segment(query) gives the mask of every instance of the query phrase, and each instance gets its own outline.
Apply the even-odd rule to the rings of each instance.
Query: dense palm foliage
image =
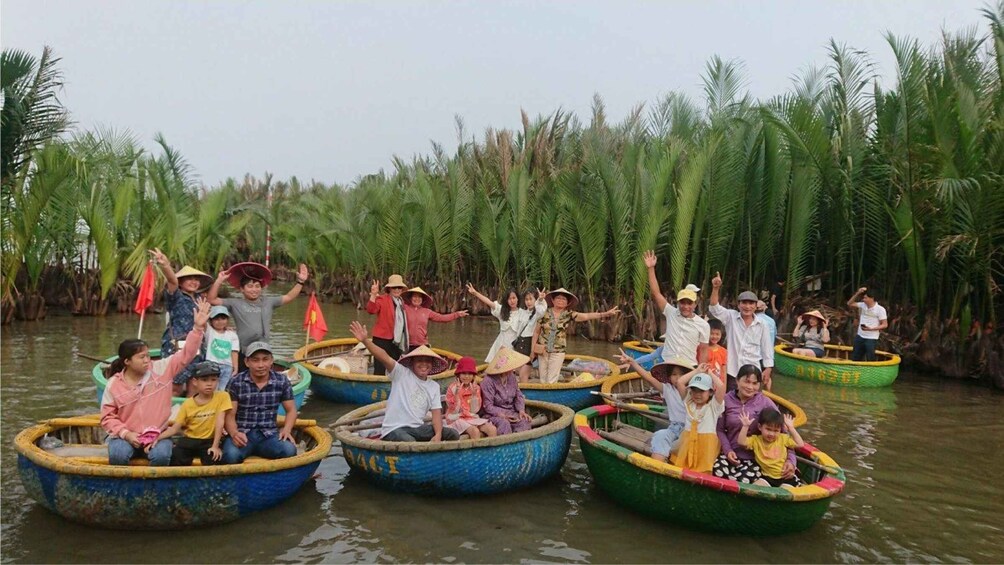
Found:
[[[488,286],[564,286],[582,294],[587,308],[618,302],[641,317],[648,289],[640,252],[651,247],[659,251],[659,278],[674,289],[692,281],[703,287],[718,270],[726,277],[728,292],[768,286],[775,277],[788,280],[788,292],[798,293],[805,276],[823,275],[824,292],[841,301],[861,284],[880,287],[888,303],[911,304],[920,317],[996,319],[1004,237],[1004,4],[984,12],[988,28],[947,34],[939,45],[926,50],[915,41],[888,36],[899,76],[893,89],[879,87],[869,55],[832,41],[827,64],[798,78],[789,91],[759,102],[747,94],[742,63],[714,58],[706,65],[700,101],[674,92],[649,107],[639,106],[620,123],[610,123],[598,97],[587,121],[561,111],[534,119],[524,114],[519,131],[490,129],[476,138],[457,120],[458,148],[454,154],[434,145],[432,154],[362,178],[350,188],[246,177],[204,191],[197,184],[187,163],[160,138],[156,155],[144,153],[130,136],[109,132],[89,133],[46,144],[21,143],[9,157],[5,131],[3,293],[7,301],[37,290],[49,266],[75,272],[74,304],[108,300],[120,277],[136,277],[149,247],[160,246],[171,258],[210,270],[237,259],[263,258],[266,222],[273,227],[273,261],[288,264],[304,260],[331,285],[336,278],[361,281],[399,271],[413,281],[435,281],[458,288],[468,280]],[[272,208],[264,204],[269,190],[276,196]],[[5,97],[9,57],[4,54]]]

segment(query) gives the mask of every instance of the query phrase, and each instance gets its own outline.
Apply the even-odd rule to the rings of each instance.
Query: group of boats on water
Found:
[[[569,354],[566,359],[567,376],[557,383],[526,382],[520,384],[533,425],[529,431],[484,438],[437,443],[391,442],[368,436],[378,423],[391,387],[388,377],[372,374],[371,358],[353,337],[311,343],[296,352],[292,363],[277,361],[276,370],[285,371],[293,385],[296,407],[311,400],[360,405],[326,428],[311,420],[299,419],[294,429],[299,454],[289,459],[268,460],[252,457],[239,465],[151,467],[138,460],[127,466],[110,466],[98,415],[46,420],[21,432],[16,439],[19,474],[29,496],[50,510],[75,522],[121,529],[171,529],[226,522],[281,503],[313,477],[321,461],[338,445],[351,469],[381,488],[432,496],[488,495],[529,487],[559,473],[575,437],[597,486],[610,498],[638,513],[696,529],[753,535],[783,534],[807,529],[825,514],[833,498],[843,490],[847,477],[835,460],[810,444],[798,449],[798,469],[804,485],[789,489],[751,485],[688,470],[650,458],[645,452],[645,441],[659,425],[660,397],[635,373],[622,374],[616,363],[593,357]],[[815,358],[792,354],[788,345],[776,346],[776,371],[787,376],[847,387],[890,386],[898,374],[899,356],[879,351],[876,362],[854,362],[846,359],[846,347],[827,345],[827,357]],[[808,421],[805,412],[790,400],[765,392],[799,426]],[[433,377],[445,392],[460,354],[436,348],[451,364],[448,370]],[[625,342],[623,350],[635,358],[653,351],[645,342]],[[100,363],[92,372],[99,400],[107,383]],[[575,372],[581,366],[590,366],[592,373]]]

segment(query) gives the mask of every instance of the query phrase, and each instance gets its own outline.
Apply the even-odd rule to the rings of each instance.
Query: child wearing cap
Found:
[[[478,416],[482,406],[482,393],[479,384],[475,382],[475,378],[477,370],[474,359],[470,357],[461,357],[455,369],[456,379],[449,386],[446,393],[446,399],[447,407],[445,416],[446,424],[462,435],[466,435],[471,439],[478,439],[482,434],[488,437],[494,437],[497,433],[495,426],[487,420]]]
[[[380,433],[381,440],[388,441],[415,442],[438,442],[444,440],[459,440],[459,433],[455,429],[443,425],[442,406],[439,384],[428,377],[446,370],[447,362],[428,347],[420,347],[414,351],[400,357],[396,362],[386,351],[371,340],[365,326],[354,320],[349,327],[351,334],[372,353],[375,359],[387,368],[391,386]],[[425,423],[426,415],[431,413],[431,423]]]
[[[234,368],[238,366],[238,354],[240,350],[240,342],[237,333],[227,327],[229,320],[229,311],[225,306],[220,305],[211,307],[210,314],[210,326],[206,332],[206,360],[211,361],[219,365],[219,375],[218,390],[225,390],[228,383],[234,372]]]
[[[221,367],[216,362],[204,361],[193,366],[191,379],[194,383],[196,394],[183,402],[174,420],[173,424],[160,434],[158,441],[164,440],[173,436],[184,428],[184,434],[175,444],[172,450],[171,466],[190,466],[197,456],[204,466],[219,463],[223,455],[220,446],[223,434],[226,411],[233,409],[228,392],[217,390]]]
[[[788,414],[782,415],[777,409],[767,408],[759,413],[758,422],[760,435],[747,436],[747,431],[754,421],[744,410],[739,414],[742,425],[737,441],[740,445],[753,451],[757,463],[761,469],[763,475],[752,484],[779,487],[788,489],[800,485],[799,479],[795,476],[783,478],[783,467],[788,457],[788,449],[801,447],[805,444],[794,426],[793,416]],[[782,434],[782,427],[788,431]]]
[[[720,377],[708,374],[709,366],[703,363],[698,370],[680,378],[676,383],[677,391],[683,396],[689,424],[680,439],[679,448],[672,458],[672,463],[682,468],[704,473],[710,473],[720,451],[720,445],[716,429],[718,420],[724,411],[725,384]]]

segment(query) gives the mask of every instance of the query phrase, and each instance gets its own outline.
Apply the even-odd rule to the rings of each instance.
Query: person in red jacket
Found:
[[[409,341],[406,317],[402,295],[407,286],[400,275],[392,273],[384,287],[386,294],[379,295],[379,282],[374,280],[371,288],[370,297],[366,307],[368,313],[377,315],[377,319],[372,332],[374,343],[386,352],[395,362],[408,349]],[[374,368],[374,375],[386,375],[386,369],[382,363],[376,362]]]
[[[431,309],[433,302],[432,297],[419,287],[414,287],[402,293],[402,298],[404,302],[409,341],[409,351],[424,345],[429,345],[427,330],[429,321],[443,323],[449,322],[468,316],[468,310],[463,310],[447,314],[440,314]]]

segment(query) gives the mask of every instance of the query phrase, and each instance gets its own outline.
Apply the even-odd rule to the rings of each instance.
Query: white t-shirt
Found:
[[[681,357],[694,363],[698,363],[697,352],[698,344],[708,344],[710,335],[710,328],[708,322],[696,315],[690,318],[683,317],[677,308],[668,302],[663,311],[666,322],[666,336],[662,356],[664,361],[668,361],[676,357]]]
[[[399,427],[417,427],[423,425],[425,416],[433,409],[442,409],[440,385],[435,381],[429,379],[425,380],[420,379],[409,369],[398,362],[388,375],[392,384],[380,433],[381,438]]]
[[[666,414],[670,422],[680,422],[686,424],[688,420],[687,411],[682,398],[674,385],[668,383],[664,383],[662,392],[666,405]]]
[[[205,331],[206,349],[206,359],[222,365],[232,366],[232,359],[231,352],[236,351],[240,352],[240,345],[238,336],[235,331],[228,329],[223,332],[219,332],[211,327],[207,327]]]
[[[874,327],[878,326],[881,320],[887,320],[887,313],[885,308],[876,302],[872,308],[868,308],[864,302],[858,302],[857,305],[859,312],[859,318],[858,335],[866,339],[878,339],[880,336],[880,331],[865,331],[860,326]]]

